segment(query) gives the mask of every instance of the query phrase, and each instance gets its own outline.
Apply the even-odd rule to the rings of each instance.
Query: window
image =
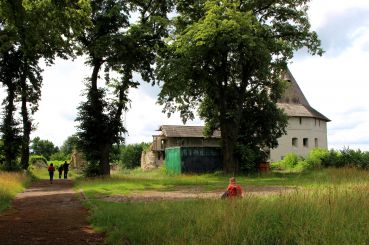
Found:
[[[308,138],[303,138],[303,145],[304,147],[308,147]]]
[[[293,147],[297,147],[298,145],[298,139],[296,138],[292,138],[292,145]]]
[[[318,143],[318,138],[315,138],[315,147],[317,148],[319,146]]]
[[[299,117],[299,122],[300,126],[302,123],[302,119],[303,118]]]

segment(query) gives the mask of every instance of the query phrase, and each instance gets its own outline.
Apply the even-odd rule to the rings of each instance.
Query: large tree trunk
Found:
[[[100,140],[98,150],[100,171],[100,175],[110,175],[109,151],[110,147],[110,143],[109,136],[105,135],[109,130],[109,126],[106,121],[101,120],[103,111],[102,112],[101,104],[98,97],[98,88],[97,86],[98,74],[100,70],[103,63],[103,59],[95,59],[94,66],[91,78],[91,102],[94,107],[94,114],[96,121],[99,125],[98,125],[101,130],[99,133],[101,134],[99,138]]]
[[[100,154],[101,155],[100,162],[100,169],[101,175],[108,176],[110,175],[110,167],[109,158],[110,146],[109,144],[105,144],[104,146],[103,144]]]
[[[239,125],[236,125],[236,123],[231,121],[232,120],[222,120],[221,123],[221,132],[222,142],[223,164],[223,171],[226,173],[235,175],[238,171],[238,164],[235,158],[235,148],[237,140],[237,137]]]
[[[21,99],[22,103],[21,108],[21,112],[23,123],[23,135],[22,139],[21,158],[21,165],[23,169],[27,170],[29,165],[29,148],[30,140],[31,126],[31,122],[29,118],[29,115],[27,106],[28,96],[26,80],[26,71],[22,71],[25,73],[21,79]]]

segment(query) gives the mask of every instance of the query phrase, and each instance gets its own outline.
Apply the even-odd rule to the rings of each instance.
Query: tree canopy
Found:
[[[281,77],[282,72],[287,68],[287,63],[293,56],[294,51],[304,47],[312,54],[322,55],[322,50],[316,33],[310,30],[307,14],[309,0],[270,0],[266,1],[254,0],[193,0],[191,1],[178,1],[178,15],[175,19],[173,25],[174,30],[167,43],[167,50],[161,53],[157,68],[158,79],[163,81],[162,90],[159,97],[159,102],[164,105],[164,110],[169,113],[179,110],[184,121],[193,118],[193,110],[198,107],[200,116],[206,121],[206,134],[210,135],[216,129],[220,129],[222,136],[223,157],[224,171],[229,172],[234,172],[238,170],[238,163],[240,159],[235,158],[237,150],[252,149],[263,149],[277,146],[277,140],[285,131],[287,119],[281,110],[277,108],[276,103],[283,93],[283,81]]]
[[[89,1],[85,0],[76,1],[68,0],[56,1],[42,0],[38,1],[20,0],[0,0],[0,37],[1,41],[0,48],[0,79],[7,91],[7,96],[5,100],[5,115],[1,126],[1,130],[5,146],[5,163],[7,169],[13,169],[16,163],[16,157],[20,150],[22,168],[27,169],[29,157],[30,134],[33,128],[32,123],[32,114],[38,110],[38,104],[41,94],[42,78],[39,60],[43,59],[51,65],[56,56],[63,58],[74,56],[76,49],[74,40],[88,23],[87,14],[90,8]],[[14,114],[17,109],[17,102],[20,102],[21,120],[15,118]]]
[[[124,139],[120,136],[126,131],[122,124],[121,115],[128,107],[128,89],[137,87],[139,83],[133,76],[134,71],[139,73],[144,81],[154,82],[153,67],[156,58],[155,54],[162,43],[162,37],[166,35],[167,14],[171,7],[171,1],[153,1],[149,0],[141,1],[107,0],[105,1],[91,0],[92,11],[90,18],[93,25],[86,29],[83,36],[79,40],[83,51],[88,57],[87,63],[92,67],[92,74],[86,81],[86,101],[80,105],[77,119],[79,123],[78,128],[79,146],[86,156],[92,167],[98,169],[98,175],[110,175],[109,153],[114,143],[121,143]],[[105,85],[98,86],[100,75],[102,68],[104,72]],[[130,17],[135,14],[137,18]]]
[[[54,145],[51,141],[47,140],[43,140],[39,138],[41,137],[35,137],[31,142],[31,148],[32,154],[45,156],[44,157],[48,160],[50,160],[51,155],[59,151],[59,148],[55,146]]]

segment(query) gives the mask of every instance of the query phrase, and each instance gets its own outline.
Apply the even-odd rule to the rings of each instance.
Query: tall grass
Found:
[[[227,201],[217,200],[196,200],[148,203],[109,203],[101,201],[94,202],[97,207],[92,214],[91,221],[96,228],[107,232],[109,244],[259,244],[367,244],[369,240],[369,208],[367,203],[369,196],[368,185],[348,189],[334,188],[321,189],[315,192],[298,192],[272,197],[247,197],[242,200]]]
[[[238,176],[237,180],[243,187],[259,185],[266,186],[298,186],[297,191],[291,193],[260,197],[248,195],[241,200],[228,201],[220,200],[192,200],[151,202],[113,203],[97,199],[91,199],[91,221],[94,227],[107,233],[109,244],[116,244],[365,244],[369,243],[369,204],[369,171],[352,168],[331,168],[298,173],[271,173],[263,175]],[[124,194],[132,191],[156,189],[169,190],[183,185],[200,187],[206,190],[213,188],[226,187],[228,176],[218,174],[198,175],[167,176],[159,173],[144,173],[137,171],[115,175],[110,178],[99,179],[79,180],[77,186],[89,192],[89,196],[97,197],[101,194]]]
[[[21,192],[26,188],[24,187],[28,186],[31,181],[31,177],[28,175],[24,173],[14,172],[0,172],[0,212],[9,207],[11,201],[15,196],[17,193]]]

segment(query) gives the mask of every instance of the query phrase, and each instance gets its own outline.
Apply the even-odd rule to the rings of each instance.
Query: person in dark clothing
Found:
[[[67,179],[69,168],[69,164],[65,161],[63,165],[64,175],[64,179]]]
[[[52,163],[51,165],[50,163],[50,167],[49,165],[48,169],[50,180],[51,185],[52,183],[54,174],[55,168]]]
[[[59,179],[61,179],[63,171],[63,164],[61,164],[58,168],[59,175]]]

